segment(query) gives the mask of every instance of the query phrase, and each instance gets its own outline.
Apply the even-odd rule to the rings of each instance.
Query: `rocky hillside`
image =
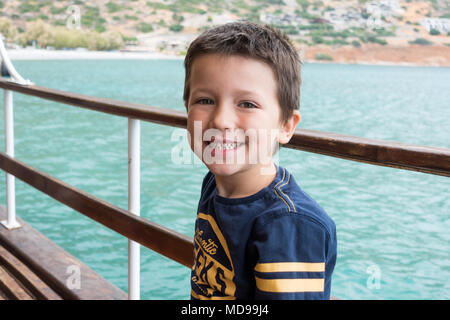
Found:
[[[183,54],[191,40],[202,31],[215,25],[244,18],[252,21],[271,24],[280,28],[289,34],[296,45],[309,47],[322,46],[333,48],[349,46],[353,48],[362,48],[373,45],[392,47],[410,45],[408,44],[450,46],[450,2],[446,0],[381,0],[377,1],[357,0],[342,1],[320,0],[163,0],[156,1],[144,0],[62,0],[58,1],[44,0],[0,0],[0,32],[5,35],[9,43],[16,43],[23,46],[57,47],[86,47],[99,50],[118,49],[160,51]],[[319,57],[324,60],[331,59],[326,54]]]

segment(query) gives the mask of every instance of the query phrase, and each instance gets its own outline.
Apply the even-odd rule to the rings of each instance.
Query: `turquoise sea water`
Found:
[[[336,222],[338,239],[338,258],[332,282],[332,295],[344,299],[450,299],[450,178],[371,165],[282,148],[278,162],[292,173],[301,187],[316,200]],[[302,128],[422,145],[450,148],[450,68],[307,64],[303,68],[303,81],[301,102]],[[56,103],[14,93],[15,151],[17,159],[122,208],[127,209],[127,119]],[[184,111],[182,99],[184,72],[182,60],[74,60],[70,61],[14,61],[15,66],[23,76],[38,85],[67,91]],[[127,291],[127,239],[59,203],[16,179],[16,205],[19,216],[104,277]],[[208,171],[201,165],[178,165],[171,162],[171,150],[178,143],[170,139],[176,128],[142,122],[141,127],[141,216],[193,237],[194,222],[202,178]],[[143,247],[141,251],[141,294],[143,299],[188,299],[190,294],[190,270]],[[0,175],[0,203],[5,204],[5,174]],[[4,119],[0,116],[0,150],[4,150]]]

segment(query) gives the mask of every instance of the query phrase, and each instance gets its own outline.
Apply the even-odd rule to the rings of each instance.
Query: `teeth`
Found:
[[[238,146],[237,145],[236,143],[227,143],[223,144],[218,142],[212,142],[211,145],[213,149],[221,150],[224,149],[234,149]]]

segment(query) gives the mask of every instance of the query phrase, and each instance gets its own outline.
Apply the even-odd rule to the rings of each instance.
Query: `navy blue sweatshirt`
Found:
[[[195,226],[194,247],[194,262],[191,275],[191,299],[330,299],[331,277],[336,261],[337,249],[336,230],[334,222],[318,204],[298,186],[292,175],[284,168],[277,166],[277,175],[271,184],[253,195],[241,198],[226,198],[218,195],[214,175],[208,171],[203,181]]]

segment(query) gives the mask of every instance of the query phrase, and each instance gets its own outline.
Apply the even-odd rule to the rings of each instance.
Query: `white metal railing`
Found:
[[[128,118],[128,211],[136,215],[140,216],[140,120]],[[128,299],[133,300],[140,300],[140,244],[132,240],[128,239]],[[13,100],[12,91],[4,89],[4,96],[5,134],[5,147],[7,155],[14,157],[14,141]],[[15,199],[15,178],[12,174],[6,173],[6,198],[7,220],[0,222],[9,230],[22,227],[16,220]],[[5,48],[2,35],[0,35],[0,57],[3,65],[9,74],[12,82],[25,86],[33,84],[30,80],[26,80],[17,72],[9,58]]]
[[[140,216],[140,120],[132,119],[128,119],[128,211],[139,216]],[[140,244],[132,240],[128,240],[128,266],[129,270],[128,279],[128,286],[129,290],[128,295],[129,300],[140,300]]]
[[[13,111],[13,98],[12,91],[8,90],[4,90],[4,114],[5,136],[5,144],[6,154],[14,158],[14,134]],[[10,230],[20,227],[20,224],[16,221],[15,198],[15,178],[13,175],[6,173],[6,198],[7,218],[8,219],[0,223]],[[0,53],[2,64],[6,69],[10,76],[12,81],[20,84],[27,85],[31,83],[29,80],[25,80],[15,69],[8,56],[3,41],[3,36],[0,34]]]
[[[12,63],[10,60],[5,48],[3,40],[3,35],[0,34],[0,54],[2,61],[4,64],[14,82],[24,85],[30,85],[32,84],[30,80],[26,80],[17,72]]]
[[[13,110],[13,98],[12,91],[8,90],[4,90],[4,101],[5,143],[6,154],[14,158],[14,145]],[[6,173],[6,200],[7,216],[7,220],[1,221],[1,224],[5,226],[8,230],[14,229],[20,227],[20,224],[16,221],[15,198],[15,178],[12,174]]]

